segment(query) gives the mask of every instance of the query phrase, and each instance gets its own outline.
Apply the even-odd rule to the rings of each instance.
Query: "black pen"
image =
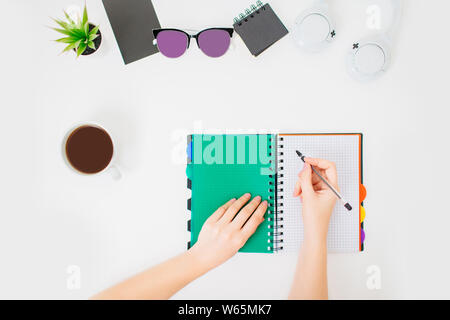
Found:
[[[316,169],[312,166],[311,167],[312,169],[317,176],[330,188],[337,197],[344,205],[345,208],[349,211],[353,210],[352,209],[352,206],[347,202],[344,199],[340,193],[332,186],[327,182],[325,178],[322,177]],[[297,155],[301,158],[301,160],[305,163],[304,157],[305,159],[305,157],[300,151],[296,150]]]

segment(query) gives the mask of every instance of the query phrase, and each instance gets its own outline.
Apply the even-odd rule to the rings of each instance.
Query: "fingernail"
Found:
[[[267,205],[268,203],[268,201],[266,199],[263,203],[263,205]]]
[[[259,201],[261,201],[261,197],[260,196],[256,196],[254,199],[254,200]]]
[[[244,194],[245,197],[251,197],[251,194],[249,193]]]

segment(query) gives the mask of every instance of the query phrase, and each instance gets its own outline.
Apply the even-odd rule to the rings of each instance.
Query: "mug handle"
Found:
[[[122,173],[118,166],[116,164],[112,164],[109,168],[109,170],[108,170],[111,174],[112,178],[117,181],[118,179],[119,181],[122,177]]]

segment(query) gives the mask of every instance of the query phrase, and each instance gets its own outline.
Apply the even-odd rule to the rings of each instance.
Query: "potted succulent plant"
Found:
[[[89,23],[86,5],[85,4],[82,16],[81,18],[75,19],[71,18],[65,10],[64,13],[67,21],[56,19],[53,20],[62,28],[52,28],[56,31],[66,36],[55,41],[67,44],[63,52],[65,52],[72,50],[76,52],[77,58],[81,55],[89,55],[97,51],[101,43],[102,39],[101,32],[99,31],[99,27]]]

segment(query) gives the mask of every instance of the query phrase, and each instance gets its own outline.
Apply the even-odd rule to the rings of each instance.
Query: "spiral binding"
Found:
[[[253,18],[254,13],[259,14],[260,11],[258,10],[265,10],[263,2],[259,0],[255,3],[257,4],[252,4],[250,7],[245,10],[245,13],[240,13],[239,16],[234,18],[234,23],[240,25],[243,23],[241,22],[247,22],[248,20],[248,18]]]
[[[268,176],[270,177],[269,186],[269,193],[272,195],[268,197],[269,207],[268,211],[269,215],[268,219],[269,223],[268,227],[269,229],[268,234],[269,238],[268,243],[269,243],[268,250],[273,252],[277,252],[283,250],[283,238],[284,234],[283,229],[284,228],[283,221],[283,207],[284,195],[283,197],[284,189],[283,190],[284,182],[284,174],[281,172],[284,168],[280,165],[284,162],[280,157],[284,153],[279,151],[283,149],[283,137],[279,137],[278,142],[276,145],[277,150],[274,159],[276,166],[276,174]],[[269,139],[270,143],[269,148],[273,149],[272,144],[275,136],[273,136]]]

